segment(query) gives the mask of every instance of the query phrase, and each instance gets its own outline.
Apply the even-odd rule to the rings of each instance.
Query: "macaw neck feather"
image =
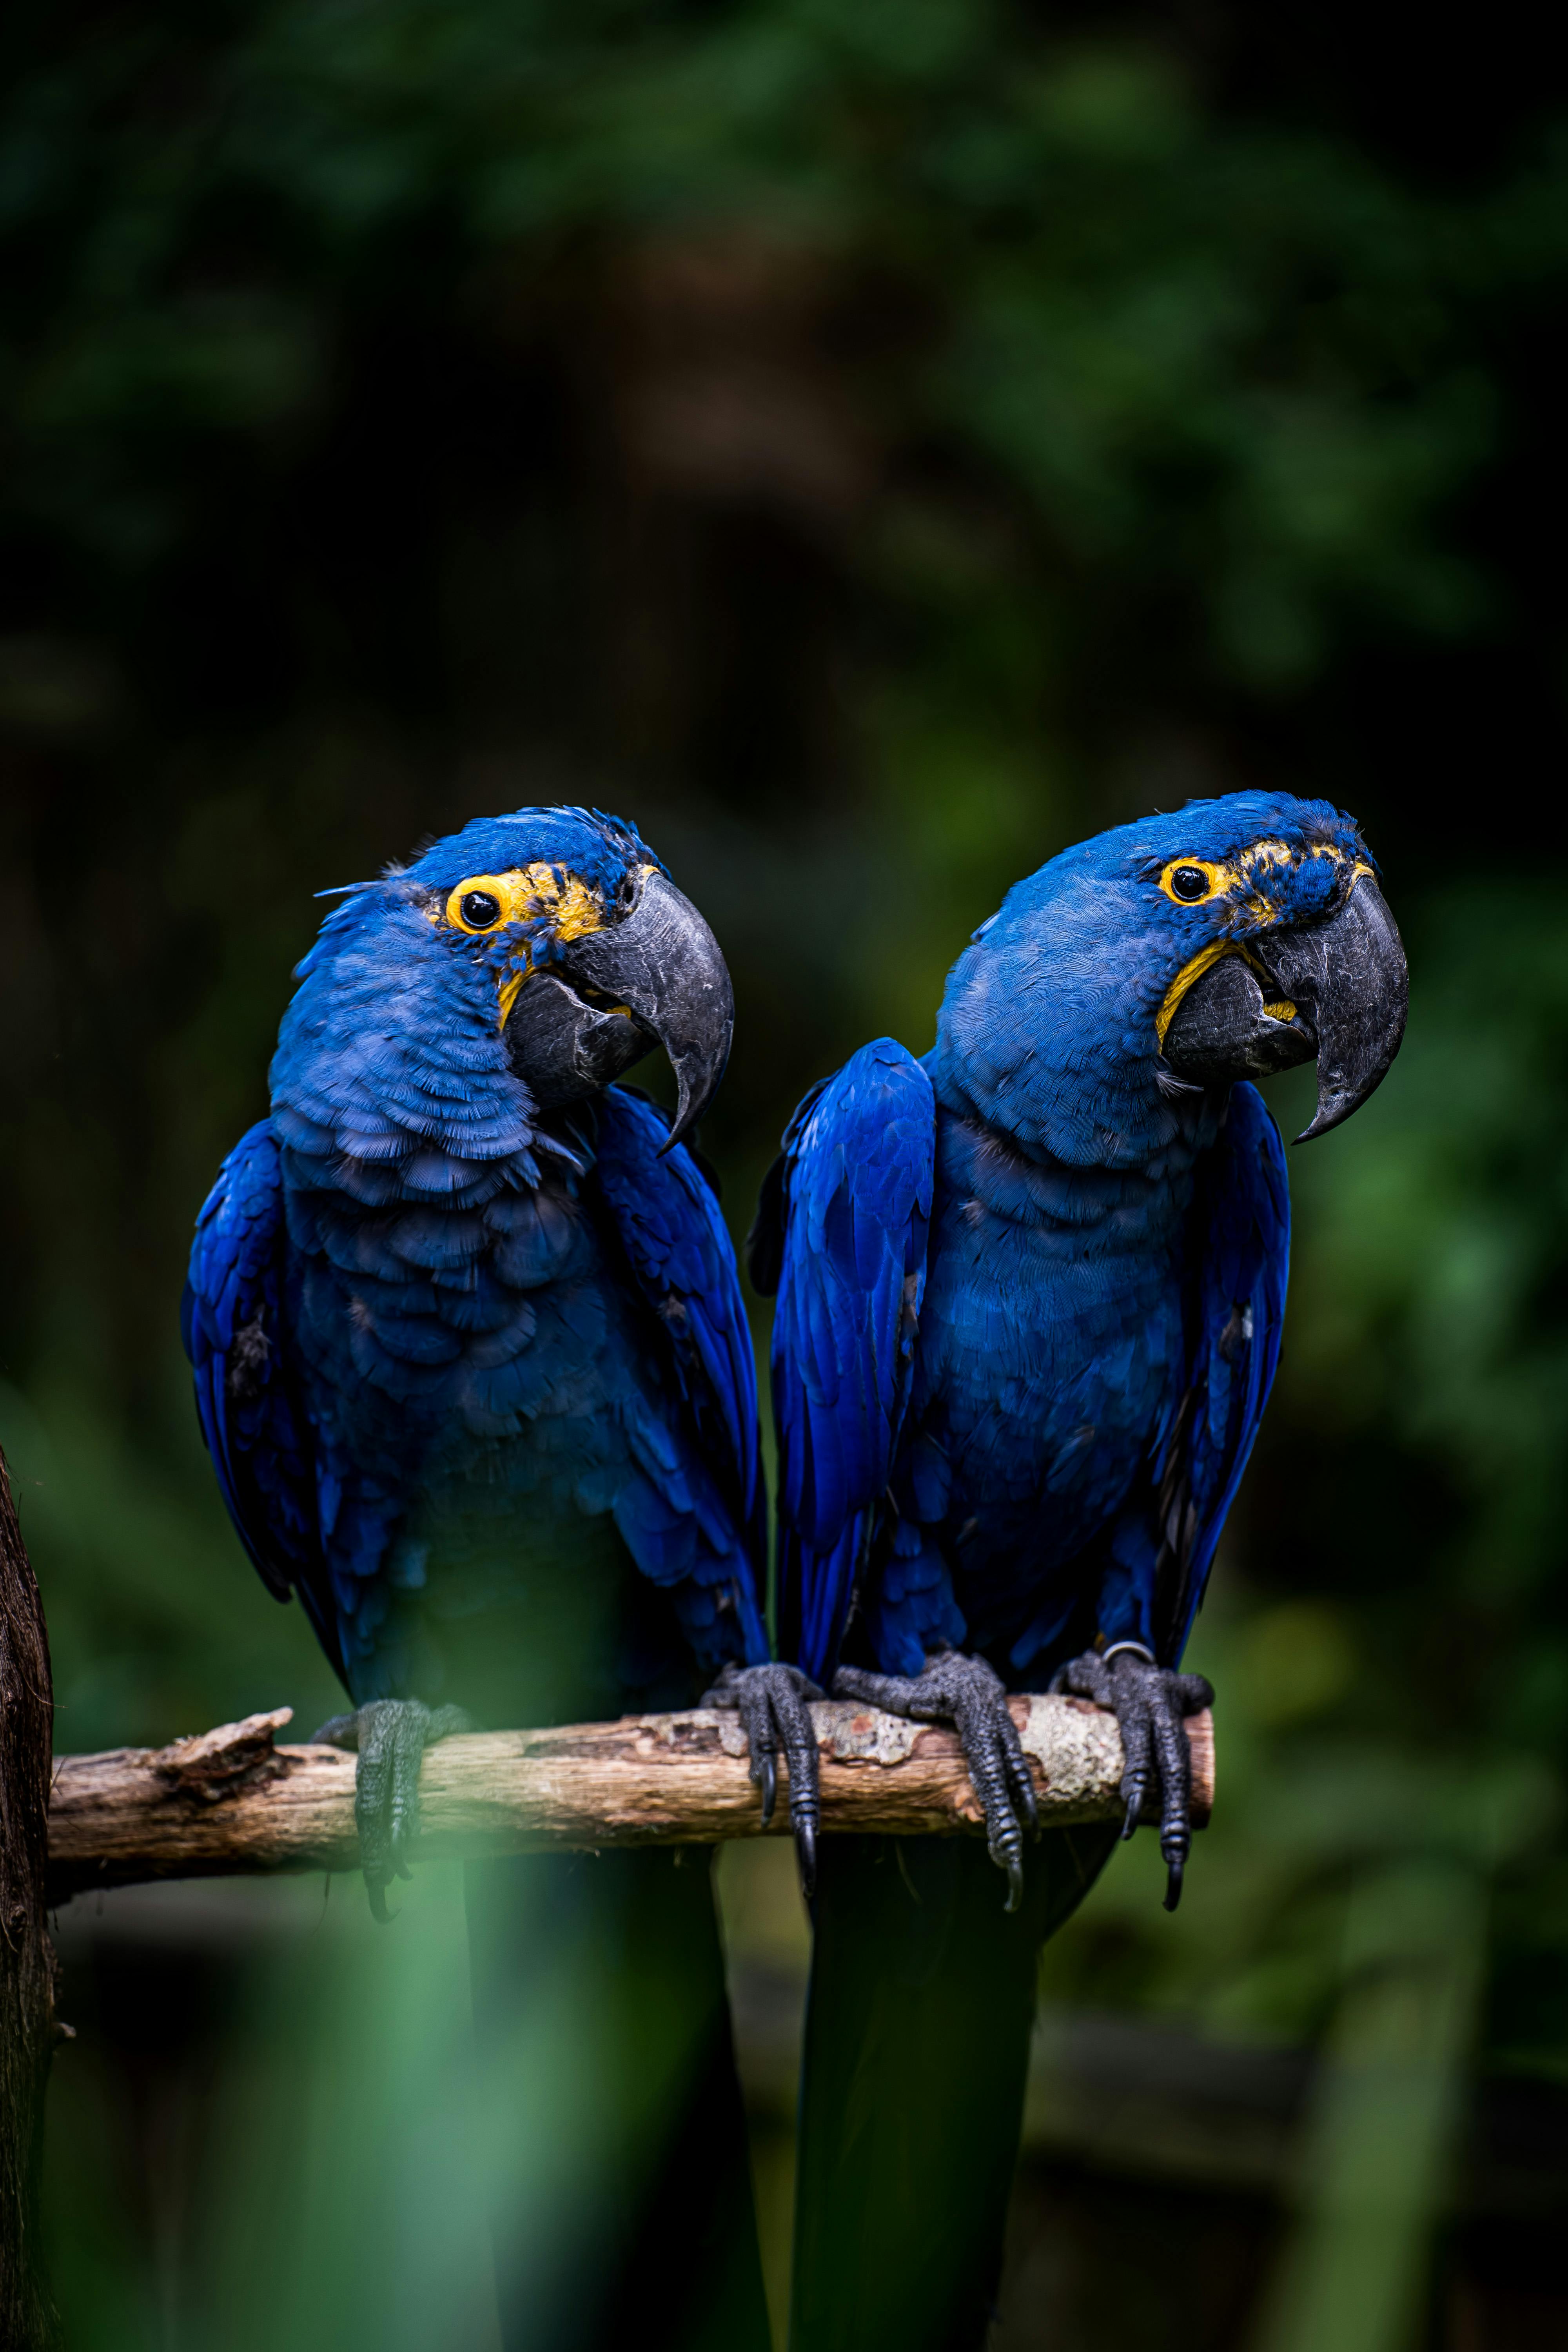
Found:
[[[1042,1167],[1155,1173],[1172,1158],[1185,1162],[1223,1117],[1223,1106],[1197,1092],[1173,1097],[1161,1088],[1152,1008],[1134,971],[1103,975],[1058,964],[1029,972],[1018,969],[1024,959],[988,939],[969,950],[954,969],[939,1018],[937,1039],[924,1061],[937,1100],[947,1111],[1002,1136],[1012,1148]]]
[[[510,1066],[500,1023],[493,976],[483,964],[455,960],[419,907],[395,881],[373,887],[332,914],[300,970],[300,985],[285,1016],[271,1071],[272,1118],[291,1181],[312,1189],[336,1191],[373,1207],[401,1202],[461,1210],[479,1205],[507,1187],[538,1185],[540,1151],[574,1159],[571,1148],[542,1129],[531,1097]]]

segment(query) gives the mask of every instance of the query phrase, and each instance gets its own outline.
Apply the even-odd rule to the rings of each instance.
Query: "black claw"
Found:
[[[950,1722],[956,1729],[985,1822],[989,1857],[1007,1878],[1006,1911],[1017,1910],[1023,1891],[1021,1811],[1030,1829],[1037,1828],[1038,1815],[1030,1769],[1008,1707],[1005,1687],[984,1658],[948,1651],[929,1657],[919,1677],[886,1676],[853,1668],[841,1669],[833,1683],[835,1695],[858,1699],[916,1721]]]
[[[1130,1839],[1142,1818],[1152,1779],[1160,1799],[1160,1843],[1168,1872],[1163,1907],[1173,1913],[1179,1905],[1190,1841],[1190,1751],[1182,1718],[1213,1704],[1214,1693],[1205,1678],[1159,1667],[1142,1650],[1120,1650],[1110,1661],[1092,1652],[1070,1662],[1053,1678],[1053,1685],[1078,1693],[1114,1710],[1121,1733],[1124,1764],[1121,1788],[1126,1808],[1121,1835]]]
[[[804,1897],[808,1903],[815,1897],[816,1879],[816,1824],[815,1819],[802,1818],[795,1823],[795,1841],[799,1881]]]
[[[1190,1854],[1190,1833],[1185,1821],[1179,1816],[1173,1818],[1168,1815],[1161,1826],[1160,1843],[1162,1854],[1168,1865],[1181,1871]]]
[[[799,1669],[781,1663],[752,1667],[725,1666],[716,1685],[704,1695],[701,1705],[738,1711],[746,1734],[752,1778],[761,1791],[761,1826],[765,1832],[774,1817],[777,1795],[777,1750],[782,1745],[789,1769],[790,1811],[803,1891],[808,1899],[815,1891],[816,1835],[819,1826],[818,1754],[807,1702],[825,1696]]]
[[[762,1827],[764,1832],[770,1827],[776,1805],[777,1785],[776,1766],[773,1753],[764,1750],[755,1758],[752,1767],[752,1778],[760,1787],[762,1801]]]
[[[353,1715],[331,1718],[316,1735],[319,1740],[357,1751],[355,1810],[363,1868],[371,1911],[377,1923],[388,1924],[395,1916],[386,1906],[386,1890],[395,1878],[412,1878],[408,1854],[417,1836],[419,1776],[425,1748],[441,1739],[474,1727],[463,1710],[449,1705],[433,1712],[414,1699],[370,1701]]]

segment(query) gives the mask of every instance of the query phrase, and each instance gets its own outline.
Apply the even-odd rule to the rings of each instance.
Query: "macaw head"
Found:
[[[698,1121],[722,1077],[732,1034],[733,991],[712,930],[630,824],[579,807],[536,807],[474,822],[377,880],[348,890],[300,968],[300,986],[285,1018],[272,1075],[274,1119],[292,1148],[368,1164],[398,1160],[423,1142],[464,1160],[491,1160],[533,1143],[532,1116],[596,1091],[659,1045],[672,1065],[679,1093],[671,1144]]]
[[[491,990],[510,1066],[540,1108],[549,1108],[612,1082],[658,1045],[670,1061],[679,1093],[672,1142],[696,1125],[724,1074],[733,1031],[733,993],[727,967],[710,928],[630,824],[578,808],[528,809],[505,818],[476,821],[424,853],[400,877],[456,965]]]
[[[1355,822],[1327,803],[1251,791],[1198,803],[1102,834],[1067,851],[1015,887],[954,967],[942,1009],[936,1057],[951,1070],[974,1066],[970,1097],[1005,1125],[1025,1124],[1068,1159],[1133,1156],[1167,1126],[1159,1110],[1315,1058],[1319,1070],[1317,1111],[1300,1140],[1321,1134],[1348,1118],[1379,1085],[1400,1045],[1407,1005],[1407,973],[1400,939]]]

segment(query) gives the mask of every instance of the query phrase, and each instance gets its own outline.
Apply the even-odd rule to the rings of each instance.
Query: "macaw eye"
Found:
[[[1170,885],[1173,895],[1184,903],[1194,903],[1206,897],[1210,887],[1210,878],[1202,867],[1193,865],[1177,865],[1170,876]]]
[[[521,887],[521,877],[505,873],[479,875],[466,877],[452,890],[446,903],[446,922],[468,933],[480,933],[496,929],[501,922],[516,919],[527,908],[528,893]]]

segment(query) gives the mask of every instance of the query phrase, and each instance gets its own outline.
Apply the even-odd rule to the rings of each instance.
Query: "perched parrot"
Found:
[[[1355,823],[1326,803],[1255,792],[1193,803],[1075,845],[1017,885],[957,961],[924,1058],[885,1038],[866,1045],[799,1106],[764,1187],[749,1249],[757,1286],[778,1294],[772,1364],[777,1439],[781,1653],[837,1694],[957,1728],[984,1812],[989,1855],[968,1841],[827,1839],[819,1868],[803,2085],[792,2335],[797,2352],[898,2344],[903,2352],[968,2352],[983,2344],[999,2275],[1005,2213],[1020,2121],[1039,1944],[1092,1883],[1117,1832],[1058,1832],[1026,1845],[1036,1805],[1006,1693],[1062,1687],[1115,1709],[1124,1740],[1126,1835],[1153,1796],[1173,1909],[1189,1843],[1189,1750],[1182,1719],[1213,1696],[1179,1662],[1274,1377],[1286,1289],[1289,1209],[1281,1140],[1250,1079],[1317,1057],[1316,1137],[1351,1115],[1385,1075],[1403,1034],[1407,983],[1403,949]]]
[[[702,1168],[681,1142],[722,1076],[733,1020],[730,980],[711,930],[629,824],[577,808],[539,808],[478,823],[342,898],[301,965],[270,1072],[271,1112],[231,1152],[198,1219],[183,1316],[202,1427],[238,1536],[273,1593],[299,1596],[355,1708],[318,1735],[357,1748],[357,1808],[365,1874],[377,1911],[415,1837],[422,1748],[454,1731],[595,1718],[690,1701],[717,1678],[716,1702],[742,1709],[768,1805],[783,1743],[809,1874],[809,1728],[798,1673],[771,1666],[759,1606],[764,1515],[752,1353],[728,1234]],[[509,2347],[767,2346],[767,2326],[707,1853],[664,1850],[476,1864],[466,1877],[477,2034],[516,2083],[520,2146],[497,2179],[494,2217],[503,2335]],[[676,1120],[611,1083],[658,1042],[679,1084]]]

